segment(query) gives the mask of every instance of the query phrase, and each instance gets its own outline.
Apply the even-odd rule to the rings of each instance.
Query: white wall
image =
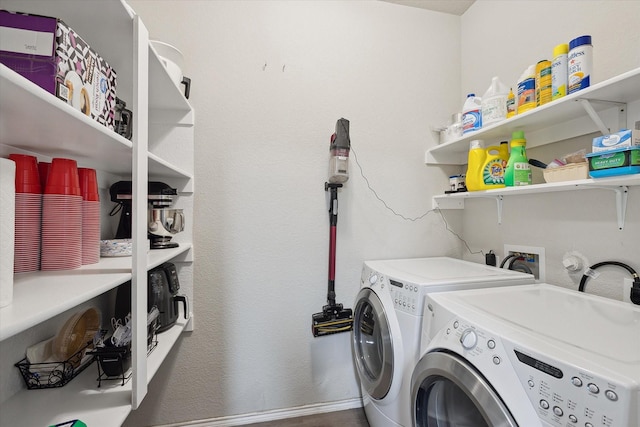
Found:
[[[593,82],[597,83],[640,66],[640,1],[559,1],[547,2],[482,0],[474,3],[462,17],[462,93],[470,91],[485,92],[492,76],[497,75],[507,84],[513,85],[526,66],[551,57],[553,46],[588,33],[593,39]],[[582,274],[569,274],[561,264],[564,253],[579,251],[591,264],[606,260],[620,260],[640,271],[640,188],[632,187],[629,194],[625,228],[622,232],[617,229],[614,193],[600,190],[522,196],[505,199],[502,226],[497,225],[495,202],[486,200],[470,200],[464,212],[464,236],[474,250],[494,250],[502,255],[504,243],[542,247],[546,248],[547,281],[576,290]],[[587,291],[621,299],[621,277],[629,277],[623,269],[605,269],[599,278],[589,280]],[[592,135],[530,150],[529,157],[549,162],[556,156],[583,148],[590,150]],[[636,102],[628,108],[628,127],[640,119],[640,103]],[[533,182],[543,182],[539,172]]]
[[[365,259],[443,255],[462,256],[459,240],[447,231],[440,215],[433,212],[412,223],[391,214],[369,190],[354,160],[355,152],[370,183],[380,197],[401,214],[414,219],[431,209],[431,196],[446,189],[450,169],[424,167],[424,151],[435,143],[429,127],[442,124],[457,107],[460,88],[460,17],[374,1],[134,1],[130,2],[150,31],[150,36],[180,47],[186,58],[184,73],[192,79],[191,102],[196,111],[195,284],[195,332],[186,334],[152,383],[142,407],[131,415],[126,425],[139,426],[218,417],[357,398],[359,392],[352,363],[349,333],[312,339],[310,316],[326,303],[328,240],[328,205],[323,186],[327,177],[329,138],[339,117],[351,121],[351,177],[340,193],[336,289],[339,301],[351,308],[359,287],[360,268]],[[449,226],[461,230],[460,213],[447,215]]]

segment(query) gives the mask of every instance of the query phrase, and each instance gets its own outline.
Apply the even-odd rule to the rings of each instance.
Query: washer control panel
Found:
[[[373,270],[365,266],[363,269],[361,277],[361,286],[372,286],[378,284],[381,290],[389,292],[396,309],[415,315],[422,315],[422,311],[424,304],[424,297],[419,286],[412,283],[398,280],[389,277],[379,272]]]
[[[460,318],[453,318],[442,333],[448,344],[481,370],[494,366],[510,365],[539,417],[547,425],[557,427],[628,427],[636,420],[636,415],[632,413],[632,392],[622,384],[571,364],[560,361],[507,341]],[[501,375],[498,380],[506,378]]]
[[[572,425],[590,427],[600,426],[613,427],[629,427],[630,405],[630,392],[622,385],[586,370],[557,360],[553,360],[530,350],[514,346],[509,353],[516,371],[532,403],[537,409],[539,417],[553,426],[563,426]]]

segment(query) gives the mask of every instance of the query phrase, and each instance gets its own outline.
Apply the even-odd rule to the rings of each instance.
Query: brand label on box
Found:
[[[625,147],[630,147],[636,145],[640,145],[640,131],[636,130],[625,130],[616,133],[599,137],[593,139],[592,152],[600,152]]]
[[[24,29],[5,27],[0,27],[0,50],[8,52],[27,54],[49,57],[53,55],[53,44],[54,34],[50,32],[33,31]]]

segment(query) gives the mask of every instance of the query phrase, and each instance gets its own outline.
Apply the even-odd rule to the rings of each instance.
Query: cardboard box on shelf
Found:
[[[640,173],[640,146],[635,146],[631,147],[623,147],[604,152],[593,153],[587,154],[589,165],[589,175],[594,178]]]
[[[0,10],[0,62],[57,97],[63,100],[81,112],[109,128],[114,129],[117,75],[114,69],[97,53],[69,26],[57,18]]]
[[[608,151],[615,149],[626,147],[640,146],[640,129],[634,129],[632,130],[622,130],[619,132],[612,134],[594,138],[592,145],[592,152],[594,153]]]

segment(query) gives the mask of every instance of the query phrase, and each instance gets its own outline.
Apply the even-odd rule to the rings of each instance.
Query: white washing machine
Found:
[[[428,295],[426,299],[425,318],[427,342],[423,347],[423,355],[415,368],[412,379],[412,415],[416,427],[436,426],[603,427],[634,427],[640,425],[640,306],[565,289],[547,284],[535,284],[519,287],[451,292]]]
[[[364,409],[371,427],[411,426],[410,378],[419,356],[424,299],[428,293],[456,290],[528,284],[534,282],[534,277],[527,274],[446,257],[365,261],[361,277],[361,288],[354,305],[354,330],[352,336],[354,358],[360,381]]]

